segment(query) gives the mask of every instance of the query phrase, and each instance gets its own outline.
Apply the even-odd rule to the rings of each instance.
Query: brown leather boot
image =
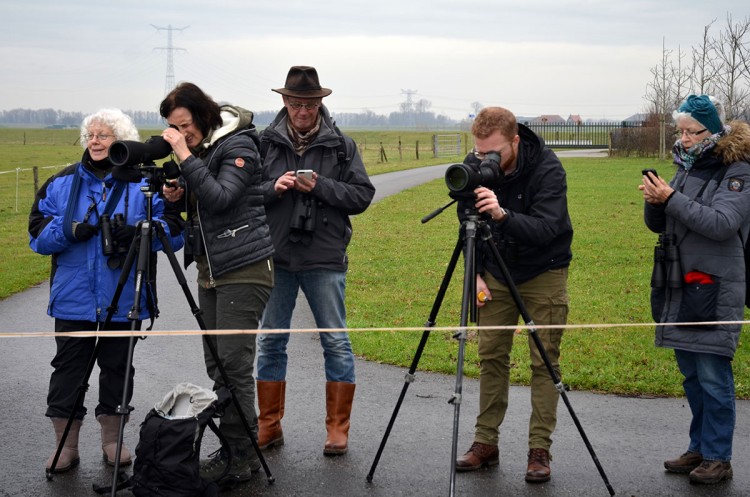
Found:
[[[103,457],[107,464],[111,466],[115,466],[116,450],[116,446],[119,433],[120,415],[100,415],[96,417],[101,426],[101,434]],[[131,453],[125,446],[123,441],[120,452],[120,467],[130,465],[132,461]],[[125,416],[125,423],[129,422],[129,416]]]
[[[534,448],[529,450],[528,455],[528,463],[525,481],[531,483],[540,483],[549,481],[551,477],[550,458],[549,453],[546,449],[540,448]]]
[[[689,479],[692,483],[709,484],[714,484],[733,478],[733,470],[730,462],[726,461],[713,461],[703,460],[699,466],[692,470],[689,474]]]
[[[264,449],[275,446],[280,446],[284,444],[284,438],[280,420],[284,417],[285,401],[285,381],[264,381],[258,380],[256,383],[256,388],[259,412],[258,417],[258,445],[260,449]]]
[[[80,462],[78,448],[79,434],[82,421],[75,419],[72,423],[56,465],[55,464],[54,473],[59,473],[67,471],[77,466]],[[51,466],[63,435],[68,419],[66,418],[50,418],[56,435],[56,444],[55,449],[46,462],[46,471],[50,471]]]
[[[348,434],[350,426],[350,416],[356,384],[351,383],[339,382],[326,382],[326,408],[327,412],[326,421],[327,437],[324,448],[324,455],[337,455],[346,454],[348,450]]]
[[[456,458],[456,471],[462,472],[469,471],[474,471],[484,467],[494,466],[499,464],[499,453],[497,445],[486,444],[475,441],[464,455]]]

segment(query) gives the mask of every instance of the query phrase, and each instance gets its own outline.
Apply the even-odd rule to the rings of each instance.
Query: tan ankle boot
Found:
[[[327,412],[326,421],[327,437],[324,448],[324,455],[338,455],[347,453],[348,447],[348,434],[350,426],[350,416],[355,388],[356,384],[341,382],[326,382],[326,408]]]
[[[53,472],[58,473],[67,471],[77,466],[80,462],[78,448],[79,434],[82,421],[75,419],[72,423],[56,465]],[[68,421],[68,418],[50,418],[56,435],[56,443],[55,450],[46,462],[46,470],[49,471],[51,467]]]
[[[259,448],[264,449],[278,445],[279,446],[284,444],[284,439],[281,424],[281,420],[284,415],[285,403],[285,381],[264,381],[258,380],[256,383],[256,388],[259,412],[258,417],[258,444]]]
[[[101,434],[103,457],[109,466],[115,466],[116,451],[116,447],[119,433],[120,415],[100,415],[96,417],[101,426]],[[131,454],[125,446],[123,441],[120,452],[120,466],[129,466],[132,462]],[[129,416],[125,416],[125,423],[129,422]]]

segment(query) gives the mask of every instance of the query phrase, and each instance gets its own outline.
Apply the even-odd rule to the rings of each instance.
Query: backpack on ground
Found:
[[[215,482],[203,479],[199,474],[201,442],[205,429],[208,425],[226,446],[226,444],[211,417],[223,414],[224,409],[231,401],[231,393],[224,387],[215,392],[189,383],[180,383],[149,411],[140,428],[140,437],[136,448],[131,490],[135,497],[217,497],[220,489]]]

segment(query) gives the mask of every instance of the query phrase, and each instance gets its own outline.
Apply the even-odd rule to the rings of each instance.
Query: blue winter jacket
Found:
[[[103,179],[98,178],[81,162],[66,168],[50,178],[37,193],[29,220],[30,248],[41,255],[52,255],[48,315],[65,320],[104,321],[122,270],[108,268],[108,257],[103,255],[102,249],[101,230],[87,242],[71,241],[64,231],[64,221],[76,175],[81,179],[78,196],[71,207],[73,221],[82,222],[88,213],[88,223],[98,225],[100,215],[105,213],[106,200],[114,193],[116,183],[109,174]],[[148,219],[146,197],[140,188],[145,185],[145,179],[138,183],[124,182],[121,196],[110,217],[120,213],[124,215],[126,224],[135,225],[140,221]],[[116,322],[126,322],[128,312],[132,309],[135,290],[135,263],[118,301],[117,311],[111,319]],[[183,244],[182,235],[171,236],[167,223],[160,220],[164,207],[162,199],[155,195],[152,200],[152,219],[162,224],[174,250],[179,250]],[[146,286],[144,282],[142,291],[140,320],[149,318],[150,314],[146,302]],[[153,236],[152,250],[162,250],[162,245],[157,236]]]

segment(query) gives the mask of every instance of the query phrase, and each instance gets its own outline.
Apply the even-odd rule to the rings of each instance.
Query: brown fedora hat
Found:
[[[316,69],[309,66],[294,66],[289,69],[284,88],[273,89],[271,90],[283,95],[301,98],[318,98],[327,96],[331,94],[332,90],[321,87]]]

